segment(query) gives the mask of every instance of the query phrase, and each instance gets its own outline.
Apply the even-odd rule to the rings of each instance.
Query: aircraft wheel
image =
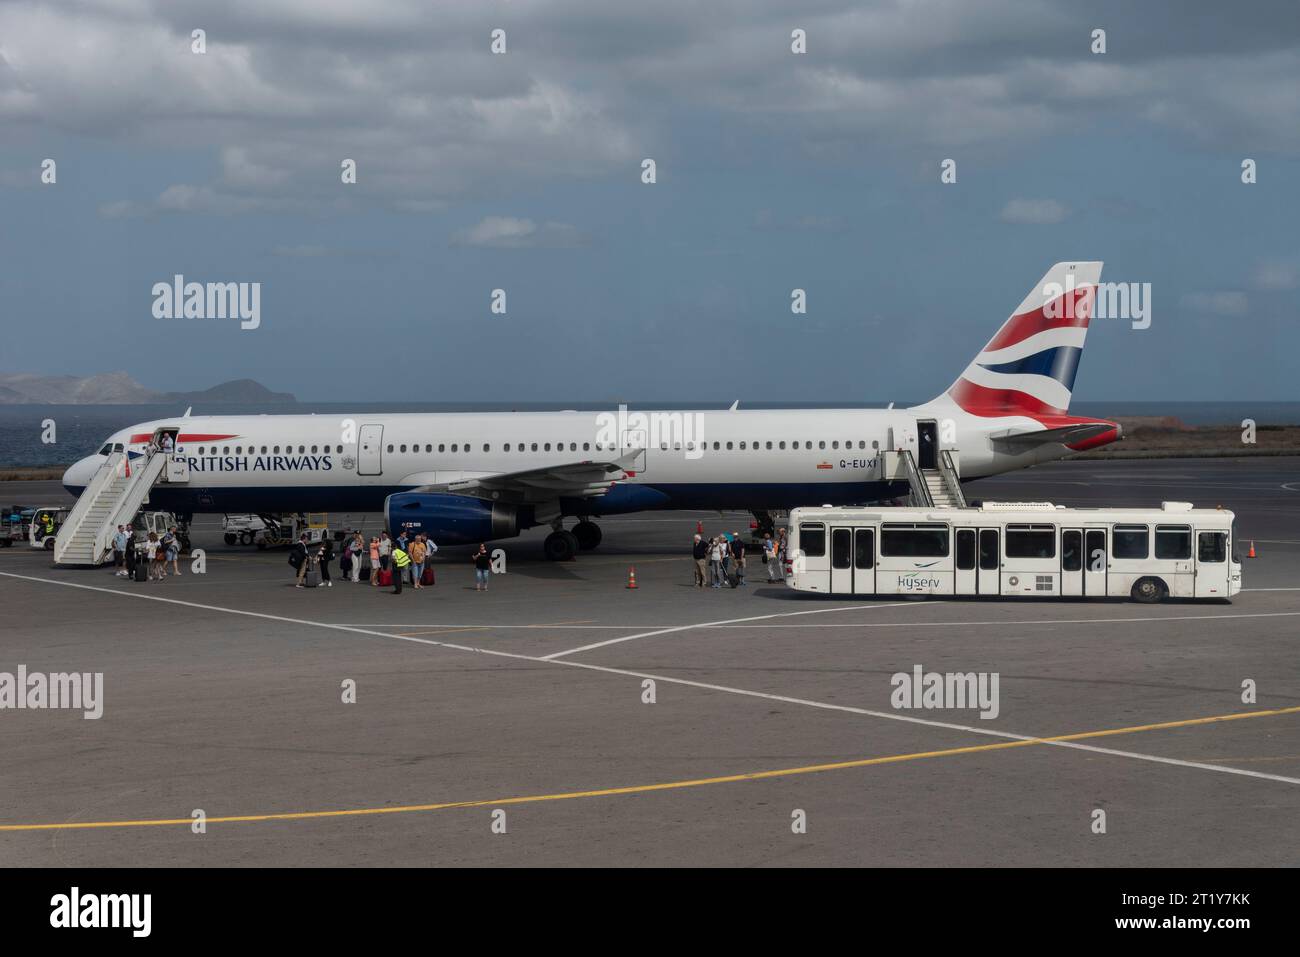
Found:
[[[577,537],[572,533],[563,530],[549,534],[544,541],[543,546],[545,557],[552,561],[567,561],[573,559],[579,549]]]
[[[1163,581],[1157,578],[1147,577],[1138,580],[1133,586],[1131,594],[1134,600],[1141,603],[1160,603],[1167,595],[1168,591]]]
[[[225,533],[223,537],[226,545],[230,546],[234,546],[238,540],[236,535],[233,533]]]
[[[572,533],[576,538],[579,548],[584,551],[596,549],[602,540],[602,531],[597,524],[588,520],[583,520],[572,529]]]

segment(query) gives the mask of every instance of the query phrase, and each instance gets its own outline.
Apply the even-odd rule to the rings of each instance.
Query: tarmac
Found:
[[[542,529],[505,542],[507,569],[478,594],[467,548],[439,551],[436,587],[401,594],[337,580],[333,588],[295,590],[284,552],[224,546],[217,516],[200,516],[193,539],[206,553],[206,571],[148,584],[119,580],[108,570],[56,570],[40,550],[0,548],[0,591],[8,618],[0,640],[0,672],[103,672],[103,717],[87,721],[79,710],[0,710],[0,865],[7,866],[604,866],[1049,866],[1285,866],[1300,862],[1300,458],[1061,462],[968,486],[967,497],[1080,505],[1156,505],[1168,499],[1233,509],[1243,549],[1253,539],[1259,557],[1244,560],[1244,592],[1230,604],[1049,600],[831,600],[770,585],[753,559],[744,589],[694,589],[688,547],[698,519],[708,532],[748,529],[747,513],[647,513],[603,520],[604,544],[569,564],[541,560]],[[924,671],[997,673],[1001,700],[996,719],[971,710],[894,709],[891,675]],[[57,483],[2,483],[0,501],[45,505],[68,499]]]

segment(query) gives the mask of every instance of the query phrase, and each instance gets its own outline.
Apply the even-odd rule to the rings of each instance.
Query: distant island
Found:
[[[204,402],[266,405],[271,404],[296,404],[296,397],[290,393],[274,392],[252,379],[239,379],[223,383],[202,391],[184,392],[163,392],[146,388],[125,372],[114,372],[85,377],[63,376],[44,376],[26,373],[0,373],[0,404],[107,405],[146,404],[184,402],[189,403]]]

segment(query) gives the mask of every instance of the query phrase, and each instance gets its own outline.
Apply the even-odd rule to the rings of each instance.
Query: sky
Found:
[[[0,371],[80,375],[123,370],[156,390],[190,390],[245,376],[308,401],[920,401],[942,392],[1055,261],[1104,260],[1103,281],[1150,284],[1150,328],[1121,319],[1094,319],[1075,389],[1079,401],[1296,400],[1300,271],[1300,7],[1290,0],[1233,3],[862,0],[625,3],[527,0],[228,0],[220,5],[177,0],[0,0]],[[156,318],[154,287],[180,273],[188,282],[260,282],[260,326],[219,319]],[[805,290],[807,313],[792,313],[792,290]],[[806,53],[791,52],[793,30],[805,31]],[[1256,183],[1242,183],[1243,160],[1255,161]],[[55,160],[55,183],[42,183],[43,160]],[[495,289],[505,290],[505,314],[491,312]],[[345,159],[356,161],[356,183],[342,182]],[[643,160],[654,159],[656,182],[643,183]],[[505,53],[492,52],[493,30],[504,30]],[[956,182],[942,182],[944,160],[955,161]]]

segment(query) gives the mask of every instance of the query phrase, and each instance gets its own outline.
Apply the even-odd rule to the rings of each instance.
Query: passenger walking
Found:
[[[360,582],[363,562],[367,556],[368,550],[362,535],[358,532],[353,535],[351,542],[351,547],[353,563],[352,568],[352,580],[355,584]]]
[[[125,557],[126,577],[130,578],[134,578],[138,558],[137,549],[137,544],[134,538],[134,529],[129,526],[124,527],[125,535]]]
[[[484,543],[480,543],[479,549],[473,556],[475,567],[476,591],[486,591],[488,587],[491,565],[491,557],[487,551]]]
[[[701,534],[697,533],[694,537],[692,550],[694,566],[694,585],[701,589],[705,587],[707,575],[707,565],[709,546],[703,539]]]
[[[321,546],[317,554],[322,587],[332,587],[332,583],[329,566],[334,557],[334,547],[332,538],[327,532],[323,537]]]
[[[409,554],[411,561],[411,573],[413,584],[413,588],[418,590],[422,587],[421,583],[427,551],[421,536],[417,536],[414,542],[410,543]]]
[[[379,545],[380,541],[378,537],[372,536],[369,546],[369,559],[371,568],[370,579],[371,585],[377,587],[379,584],[379,572],[381,567]]]
[[[389,570],[391,566],[391,555],[393,548],[393,543],[387,532],[381,530],[379,544],[379,558],[381,570]]]
[[[776,575],[779,582],[784,583],[784,566],[787,559],[788,543],[787,530],[783,528],[778,530],[777,537],[777,560]]]
[[[126,549],[129,538],[123,526],[118,524],[113,540],[114,561],[116,577],[126,577]]]
[[[715,537],[711,540],[710,553],[710,579],[712,588],[721,588],[723,550],[721,537]]]
[[[178,558],[180,545],[177,533],[176,526],[171,526],[163,538],[163,544],[165,548],[165,561],[171,563],[174,575],[179,576],[181,573],[178,566]]]
[[[163,562],[164,554],[157,533],[149,531],[145,551],[145,557],[148,564],[148,581],[162,581],[165,576],[165,570]]]
[[[396,545],[391,548],[392,578],[394,589],[394,594],[400,594],[402,590],[403,580],[411,563],[411,558],[401,547]]]
[[[743,586],[746,584],[745,577],[745,568],[746,564],[745,555],[746,547],[740,536],[738,530],[734,535],[731,546],[736,572],[738,579],[738,586]]]
[[[764,562],[767,568],[767,583],[774,583],[778,580],[777,575],[777,544],[773,539],[771,533],[765,533],[763,540],[763,552]]]
[[[724,584],[729,582],[731,573],[730,568],[731,557],[730,542],[730,533],[723,532],[720,537],[720,544],[722,551],[722,572]]]

